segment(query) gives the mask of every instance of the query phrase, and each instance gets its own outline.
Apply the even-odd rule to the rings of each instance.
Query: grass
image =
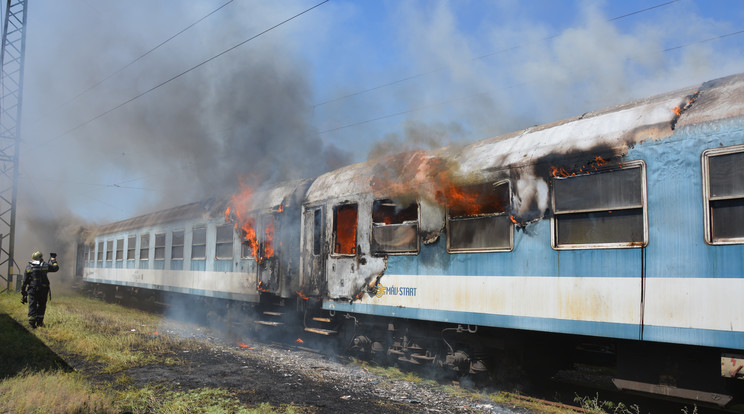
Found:
[[[179,414],[193,413],[195,407],[199,407],[199,412],[214,414],[228,413],[251,414],[266,414],[271,413],[300,414],[308,411],[292,406],[284,406],[277,408],[265,403],[250,408],[242,405],[235,394],[224,389],[204,388],[187,392],[166,390],[161,387],[154,387],[148,386],[135,390],[119,393],[118,398],[121,408],[134,414],[155,412],[160,413]]]
[[[78,374],[69,372],[55,371],[42,371],[33,373],[25,371],[17,375],[0,382],[0,412],[35,413],[106,413],[119,412],[113,408],[115,404],[108,393],[96,389]]]
[[[305,413],[309,410],[291,406],[274,407],[268,404],[260,404],[254,407],[243,406],[235,393],[226,389],[208,388],[173,391],[163,387],[139,386],[129,377],[121,373],[124,369],[151,364],[177,364],[176,352],[198,349],[207,346],[195,341],[164,335],[158,331],[165,323],[178,329],[183,325],[164,320],[158,316],[74,294],[54,296],[48,305],[45,319],[46,327],[31,331],[25,328],[27,307],[20,303],[20,294],[13,292],[0,294],[0,337],[4,338],[0,350],[0,412],[59,413],[107,413],[111,412],[162,413]],[[93,380],[71,370],[60,354],[95,365],[97,373],[103,372],[113,375],[113,381],[95,386]]]

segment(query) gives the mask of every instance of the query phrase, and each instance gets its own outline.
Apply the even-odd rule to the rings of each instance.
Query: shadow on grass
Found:
[[[45,345],[38,337],[34,335],[12,318],[5,313],[0,313],[0,380],[14,376],[23,371],[32,372],[54,370],[72,371],[71,367],[60,357]]]

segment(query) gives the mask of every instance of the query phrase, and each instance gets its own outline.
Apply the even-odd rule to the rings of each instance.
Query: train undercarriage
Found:
[[[323,310],[311,300],[289,300],[266,295],[259,304],[113,285],[88,284],[87,291],[98,298],[165,314],[169,317],[210,325],[229,335],[255,336],[264,339],[304,343],[333,353],[344,354],[382,365],[396,365],[404,369],[422,371],[436,378],[472,382],[525,393],[553,393],[542,397],[555,398],[560,390],[596,390],[615,395],[634,395],[644,399],[651,396],[720,412],[744,412],[744,382],[739,364],[744,364],[744,356],[721,349],[503,329],[380,317]],[[567,394],[564,402],[571,402],[574,396]]]

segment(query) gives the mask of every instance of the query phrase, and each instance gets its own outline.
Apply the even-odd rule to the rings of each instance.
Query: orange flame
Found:
[[[559,168],[555,166],[550,166],[550,175],[553,177],[569,177],[574,176],[585,173],[597,171],[600,167],[610,163],[601,156],[596,156],[585,165],[578,167],[579,169],[571,168],[575,170],[570,172],[564,168]]]
[[[450,211],[455,211],[457,215],[469,215],[486,214],[505,211],[508,207],[509,200],[505,200],[503,196],[497,196],[492,190],[491,182],[487,187],[483,185],[464,185],[468,178],[458,176],[459,166],[452,161],[420,151],[414,151],[391,157],[376,167],[370,184],[376,197],[393,198],[398,206],[406,206],[417,198],[423,200],[450,207]]]
[[[257,290],[263,292],[270,292],[270,290],[268,287],[264,287],[264,285],[263,281],[259,281],[258,285],[257,286]]]
[[[356,240],[357,218],[358,213],[356,207],[351,205],[344,205],[334,209],[334,230],[336,234],[336,246],[333,252],[341,254],[354,254],[356,251]]]
[[[249,345],[239,342],[236,344],[240,347],[245,348],[249,347]]]
[[[308,300],[311,298],[307,296],[300,291],[296,291],[297,295],[304,300]]]
[[[267,222],[264,226],[264,252],[263,256],[266,258],[274,257],[274,250],[273,243],[275,228],[274,220],[273,216],[267,216]]]
[[[681,108],[679,106],[675,106],[672,110],[677,116],[681,116]]]
[[[299,338],[295,341],[301,344],[305,343],[304,342],[301,338]]]
[[[255,220],[248,215],[252,205],[251,203],[254,193],[254,188],[246,181],[255,181],[255,177],[242,178],[240,184],[241,190],[232,196],[231,201],[225,212],[225,220],[229,222],[232,217],[235,221],[235,228],[241,230],[241,235],[244,241],[249,247],[251,255],[257,259],[259,245],[257,240],[255,228]]]

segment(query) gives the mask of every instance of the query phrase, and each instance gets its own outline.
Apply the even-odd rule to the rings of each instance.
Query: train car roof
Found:
[[[241,198],[241,194],[236,194],[232,199],[231,206],[241,202],[248,202],[247,211],[257,211],[270,209],[274,209],[280,206],[286,207],[301,204],[303,196],[305,191],[312,181],[312,179],[302,179],[273,185],[269,188],[256,190],[250,197],[245,197]]]
[[[214,218],[223,215],[228,202],[228,198],[214,198],[203,201],[192,203],[171,208],[100,226],[94,229],[96,234],[107,234],[114,233],[161,224],[202,217],[205,218]]]
[[[371,177],[381,171],[389,178],[394,178],[396,169],[399,180],[409,180],[412,176],[410,163],[419,163],[420,174],[431,174],[430,167],[427,172],[421,167],[435,159],[442,160],[458,177],[462,184],[488,179],[496,171],[522,165],[534,164],[549,156],[554,157],[578,152],[589,153],[595,148],[611,149],[616,153],[624,154],[628,148],[647,140],[660,140],[671,136],[675,129],[715,120],[744,116],[744,74],[739,74],[703,83],[696,87],[689,87],[547,124],[532,127],[470,144],[460,149],[450,147],[428,152],[420,151],[351,165],[322,175],[309,188],[305,201],[310,204],[328,199],[337,199],[364,193],[381,191]],[[391,186],[406,183],[385,181]]]
[[[216,197],[202,201],[179,206],[100,226],[94,229],[96,234],[109,234],[161,224],[201,218],[208,219],[223,217],[228,206],[240,201],[240,194],[234,196]],[[276,208],[280,206],[298,205],[301,201],[304,191],[312,180],[308,179],[282,183],[269,188],[256,190],[250,200],[250,210],[256,211]]]

